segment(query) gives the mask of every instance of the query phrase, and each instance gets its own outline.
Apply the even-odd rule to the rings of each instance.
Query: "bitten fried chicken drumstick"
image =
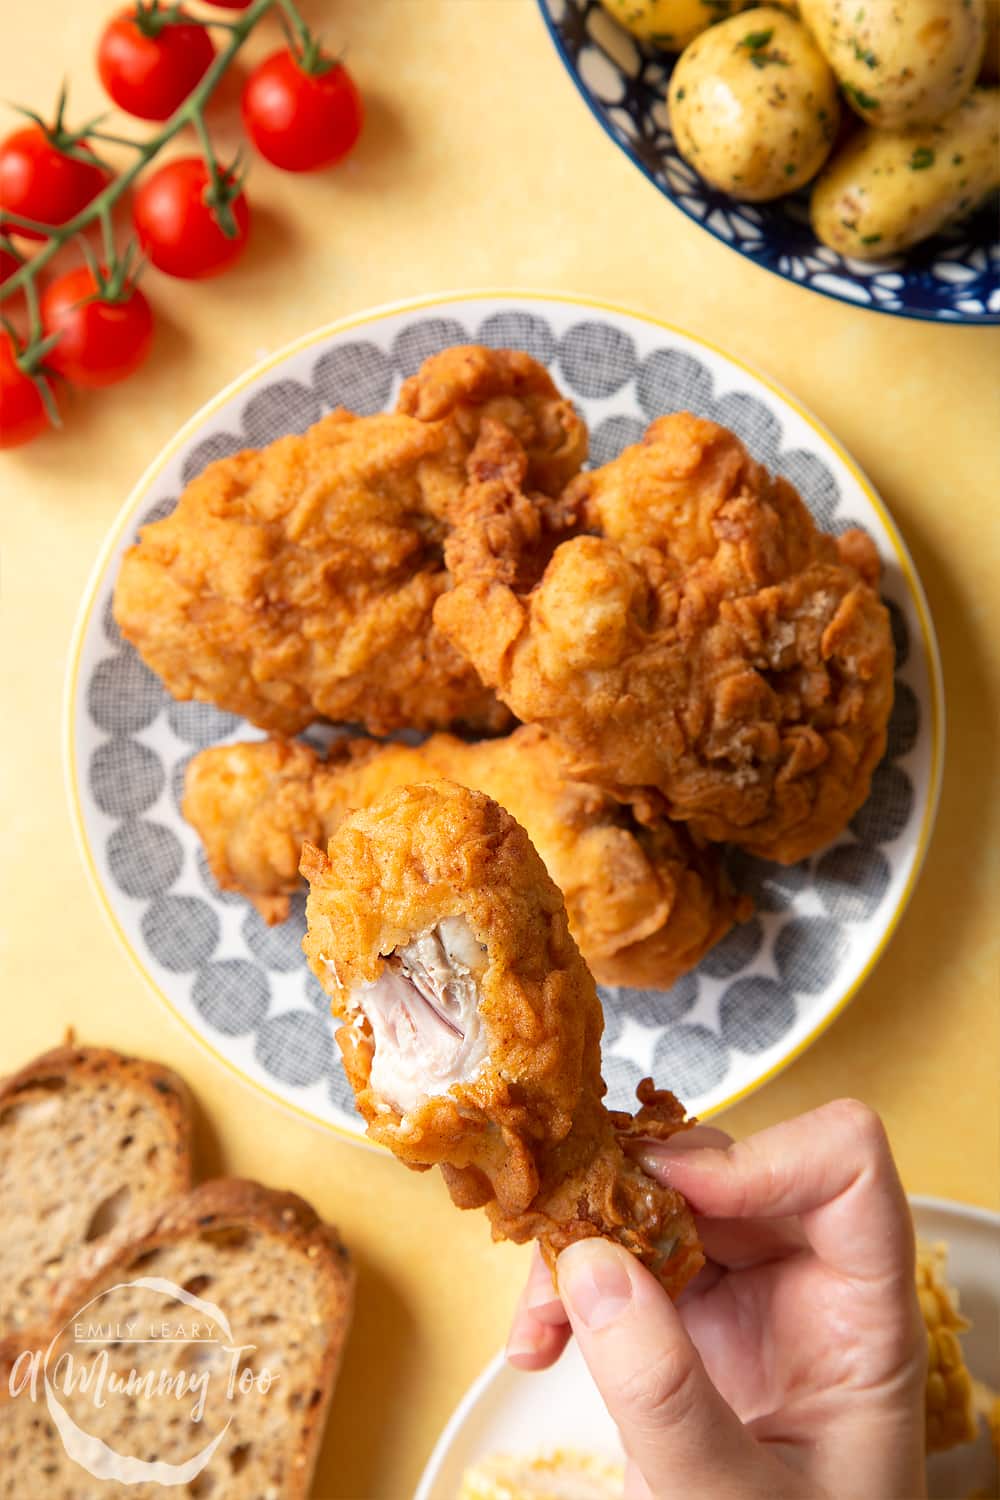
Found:
[[[398,412],[359,417],[336,410],[303,434],[217,460],[187,486],[172,514],[143,528],[138,543],[124,555],[113,606],[120,629],[175,698],[205,700],[276,733],[294,734],[318,717],[363,724],[377,734],[405,726],[428,729],[460,723],[481,731],[503,728],[511,718],[432,622],[433,603],[449,583],[441,555],[452,509],[465,485],[467,456],[483,419],[504,420],[523,446],[528,474],[539,488],[565,485],[586,457],[587,430],[540,364],[519,352],[470,346],[445,350],[402,386]]]
[[[681,412],[658,420],[614,461],[574,479],[558,503],[533,494],[522,455],[502,426],[484,423],[444,556],[455,584],[435,605],[435,621],[521,720],[544,726],[566,749],[572,774],[640,804],[658,796],[665,812],[712,841],[731,841],[758,855],[790,864],[838,834],[868,794],[872,772],[884,752],[893,692],[893,650],[888,616],[876,593],[880,565],[874,543],[857,529],[836,537],[819,532],[793,486],[754,462],[733,432]]]
[[[750,915],[750,901],[734,894],[715,850],[699,847],[683,828],[661,820],[651,829],[636,822],[629,810],[598,789],[566,778],[558,748],[536,727],[522,727],[506,738],[469,744],[442,732],[417,747],[353,739],[335,742],[326,761],[307,745],[274,740],[212,747],[194,756],[187,771],[183,811],[204,842],[210,868],[219,885],[247,896],[270,923],[288,916],[289,897],[299,886],[298,861],[305,840],[323,846],[351,810],[370,806],[395,787],[443,777],[491,795],[524,826],[565,899],[572,933],[597,980],[606,983],[669,989],[738,920]]]
[[[370,1135],[417,1171],[438,1164],[458,1207],[485,1207],[496,1238],[537,1239],[550,1268],[561,1249],[581,1238],[606,1235],[636,1254],[675,1296],[703,1262],[692,1217],[681,1195],[647,1177],[622,1149],[629,1137],[666,1138],[685,1126],[683,1107],[644,1079],[636,1116],[606,1110],[600,1066],[601,1007],[594,983],[570,935],[563,900],[524,831],[507,812],[481,793],[441,782],[402,788],[343,822],[324,853],[307,844],[301,866],[310,883],[306,955],[342,1023],[337,1034],[345,1068]]]

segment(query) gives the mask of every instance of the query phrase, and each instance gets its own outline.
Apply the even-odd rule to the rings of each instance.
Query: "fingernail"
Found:
[[[679,1133],[665,1141],[636,1143],[630,1146],[628,1154],[648,1175],[661,1179],[668,1179],[673,1161],[682,1156],[686,1156],[691,1153],[708,1149],[703,1142],[688,1139],[684,1133]]]
[[[505,1354],[508,1361],[513,1362],[520,1358],[534,1357],[539,1351],[539,1343],[531,1335],[520,1332],[512,1335],[507,1344]]]
[[[542,1311],[557,1311],[562,1305],[550,1278],[536,1284],[532,1284],[527,1288],[523,1305],[529,1310],[536,1313]]]
[[[590,1331],[597,1331],[621,1317],[629,1306],[632,1296],[632,1283],[618,1253],[604,1240],[596,1238],[572,1244],[559,1258],[558,1269],[561,1296],[571,1311]]]

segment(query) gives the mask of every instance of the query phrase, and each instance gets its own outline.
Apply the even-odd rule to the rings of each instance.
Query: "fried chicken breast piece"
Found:
[[[872,772],[883,754],[893,694],[894,656],[888,616],[876,593],[880,567],[874,544],[857,529],[835,538],[819,531],[792,485],[755,463],[734,433],[682,412],[658,420],[614,462],[574,479],[558,503],[526,492],[525,464],[502,428],[486,425],[469,465],[472,478],[445,550],[454,585],[435,605],[435,621],[521,720],[536,722],[560,740],[574,774],[648,810],[656,805],[709,841],[731,841],[760,856],[792,864],[838,834],[868,794]]]
[[[667,1137],[685,1126],[684,1111],[674,1096],[643,1082],[636,1116],[606,1110],[600,1067],[601,1006],[591,977],[570,935],[563,900],[524,831],[505,810],[481,793],[442,782],[397,789],[373,807],[353,813],[331,838],[326,855],[307,844],[301,866],[310,883],[305,952],[341,1023],[337,1036],[347,1073],[370,1136],[418,1171],[438,1164],[458,1207],[485,1207],[496,1238],[537,1239],[550,1267],[563,1247],[581,1238],[606,1235],[635,1253],[675,1296],[703,1262],[692,1217],[680,1195],[648,1178],[622,1149],[629,1137]]]
[[[380,735],[406,725],[427,729],[459,724],[480,732],[502,729],[511,719],[472,668],[432,625],[433,604],[448,583],[442,557],[449,516],[465,485],[467,457],[484,411],[502,412],[529,443],[534,482],[562,481],[577,469],[586,452],[586,430],[540,365],[514,352],[470,348],[437,355],[403,388],[400,412],[363,417],[335,411],[306,432],[214,462],[186,488],[173,514],[142,528],[139,542],[125,553],[115,591],[114,614],[123,634],[176,698],[208,701],[275,733],[294,734],[318,717],[357,723]]]
[[[646,828],[627,809],[596,787],[568,779],[558,747],[538,728],[525,726],[502,739],[469,744],[442,732],[416,747],[354,739],[335,742],[326,761],[307,745],[276,740],[212,747],[195,755],[188,766],[182,811],[200,835],[217,884],[247,896],[269,923],[288,916],[289,897],[298,887],[299,852],[306,841],[323,847],[350,810],[369,807],[398,786],[441,778],[485,792],[514,815],[526,830],[566,901],[571,931],[599,982],[668,989],[738,920],[750,915],[750,902],[734,893],[714,851],[699,846],[683,828],[663,820]]]

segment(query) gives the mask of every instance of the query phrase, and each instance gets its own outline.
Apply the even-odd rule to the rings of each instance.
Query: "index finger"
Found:
[[[552,1273],[546,1265],[536,1244],[527,1282],[514,1312],[506,1352],[508,1362],[520,1369],[531,1371],[547,1368],[559,1357],[570,1336],[569,1321],[553,1282]]]
[[[639,1155],[645,1170],[682,1193],[698,1216],[729,1219],[797,1217],[811,1247],[826,1264],[857,1279],[880,1279],[888,1275],[913,1275],[915,1250],[912,1219],[881,1119],[857,1100],[843,1099],[768,1129],[722,1150],[691,1148],[683,1140],[652,1144]]]

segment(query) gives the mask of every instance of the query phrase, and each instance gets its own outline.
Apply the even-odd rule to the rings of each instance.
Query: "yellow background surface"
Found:
[[[531,0],[315,0],[306,13],[347,56],[368,101],[368,128],[350,163],[330,174],[297,179],[255,162],[249,186],[257,221],[246,259],[229,277],[200,286],[147,277],[160,329],[150,367],[126,386],[72,405],[64,432],[0,459],[3,553],[0,802],[3,1017],[0,1065],[11,1068],[60,1040],[71,1024],[81,1040],[157,1056],[187,1077],[200,1103],[200,1167],[298,1189],[343,1230],[360,1268],[357,1313],[315,1487],[321,1500],[406,1500],[442,1424],[473,1376],[501,1344],[528,1252],[490,1244],[485,1220],[453,1211],[441,1183],[323,1133],[242,1086],[180,1029],[143,984],[100,915],[72,837],[61,763],[60,706],[72,624],[88,571],[118,507],[146,464],[198,406],[260,356],[321,323],[394,299],[493,285],[581,293],[622,303],[700,333],[787,385],[829,425],[868,472],[897,519],[927,589],[944,657],[949,739],[940,812],[925,871],[888,952],[843,1017],[783,1075],[720,1119],[738,1135],[850,1092],[883,1113],[908,1189],[1000,1207],[1000,963],[997,945],[998,526],[1000,487],[1000,331],[929,326],[864,312],[796,288],[752,266],[697,229],[647,184],[593,122],[560,65]],[[77,119],[104,107],[89,59],[106,7],[86,0],[41,0],[3,7],[0,94],[44,109],[66,74]],[[236,142],[238,88],[228,85],[213,120],[221,141]],[[245,49],[250,60],[277,44],[270,26]]]

